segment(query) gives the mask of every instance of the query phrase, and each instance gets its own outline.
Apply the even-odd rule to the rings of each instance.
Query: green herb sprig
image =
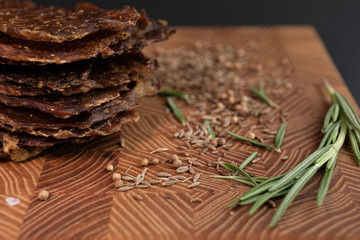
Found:
[[[161,96],[172,96],[181,98],[185,100],[187,104],[191,104],[191,101],[188,95],[189,94],[187,94],[183,92],[169,89],[165,89],[165,90],[159,92],[158,95]]]
[[[332,98],[332,104],[324,119],[324,124],[322,130],[325,135],[322,140],[318,149],[286,174],[280,175],[266,180],[257,185],[234,201],[228,206],[254,204],[248,213],[251,215],[267,201],[272,198],[286,195],[281,204],[274,215],[270,223],[270,227],[274,227],[277,223],[288,207],[297,195],[305,185],[323,165],[326,167],[320,185],[317,196],[317,205],[322,205],[331,181],[331,177],[335,167],[338,153],[344,143],[346,137],[348,134],[357,163],[360,165],[360,154],[359,150],[360,138],[359,129],[360,131],[360,120],[355,110],[344,96],[339,93],[335,92],[333,88],[327,83],[325,83],[326,87]]]
[[[264,88],[264,83],[263,79],[260,83],[259,89],[258,89],[254,87],[250,87],[250,89],[255,95],[266,103],[273,107],[278,108],[279,108],[279,105],[278,105],[269,98],[266,94]]]
[[[184,126],[186,126],[186,120],[184,116],[180,110],[177,106],[173,101],[171,97],[168,97],[167,100],[169,106],[174,114],[177,118],[182,124]]]
[[[209,120],[204,120],[204,123],[207,130],[208,135],[213,137],[211,138],[214,140],[216,137],[215,133],[209,122]]]
[[[268,148],[276,151],[280,153],[281,152],[280,148],[260,142],[257,141],[234,133],[226,129],[224,129],[225,132],[239,140],[246,141],[258,146]]]

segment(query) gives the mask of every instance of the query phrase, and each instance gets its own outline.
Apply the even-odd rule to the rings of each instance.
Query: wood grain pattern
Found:
[[[118,147],[119,135],[104,137],[82,145],[63,145],[49,150],[34,160],[23,163],[0,162],[0,239],[342,239],[360,239],[360,169],[355,163],[349,145],[341,150],[337,166],[324,205],[319,208],[316,204],[316,193],[320,179],[320,173],[315,176],[295,200],[274,229],[267,227],[275,209],[263,207],[252,217],[247,214],[249,207],[228,208],[227,204],[250,188],[225,180],[210,178],[216,171],[206,166],[208,159],[216,163],[216,156],[209,154],[199,155],[198,150],[190,149],[191,156],[196,156],[203,165],[195,168],[197,172],[202,173],[201,185],[194,189],[188,189],[189,182],[181,183],[168,187],[156,186],[145,189],[137,189],[127,192],[117,192],[111,179],[111,173],[103,169],[110,162],[123,174],[131,165],[130,173],[135,175],[141,171],[139,161],[144,158],[151,158],[150,151],[159,147],[167,147],[170,151],[157,154],[162,161],[177,151],[183,142],[172,137],[174,130],[179,124],[172,116],[164,112],[165,104],[164,99],[155,97],[144,100],[140,110],[141,120],[124,128],[122,135],[126,140],[125,148]],[[247,167],[249,173],[262,176],[273,176],[288,171],[317,147],[322,136],[320,131],[324,115],[328,107],[328,100],[321,86],[321,81],[324,77],[339,91],[354,101],[313,28],[305,26],[285,27],[184,28],[178,28],[177,34],[170,40],[160,44],[165,48],[187,46],[199,40],[238,46],[252,38],[260,44],[259,57],[264,62],[283,57],[289,58],[294,68],[290,81],[303,84],[289,91],[280,104],[282,109],[290,113],[287,133],[283,143],[283,152],[280,154],[262,149],[234,140],[230,140],[233,145],[226,157],[225,161],[240,163],[255,150],[259,152],[260,161]],[[159,171],[172,171],[168,164],[150,166],[145,179],[154,179]],[[40,202],[36,197],[39,190],[45,188],[51,193],[50,201]],[[4,200],[10,196],[19,198],[22,203],[11,207]],[[243,134],[246,130],[233,125],[230,129]],[[190,203],[193,198],[203,199],[202,203]],[[142,196],[143,202],[134,198],[134,194]],[[280,161],[282,156],[290,156],[287,161]]]

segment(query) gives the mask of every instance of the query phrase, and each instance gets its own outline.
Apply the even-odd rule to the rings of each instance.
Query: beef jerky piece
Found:
[[[80,94],[68,96],[54,95],[50,95],[35,97],[19,97],[0,95],[0,102],[8,106],[15,107],[22,107],[38,109],[42,112],[48,113],[56,117],[65,119],[81,113],[87,111],[89,111],[95,107],[120,97],[120,93],[118,88],[108,88],[106,89],[100,89],[94,90],[84,94]],[[121,93],[123,99],[125,98],[126,92]]]
[[[106,30],[102,30],[95,33],[76,40],[59,43],[38,42],[18,39],[16,39],[4,34],[0,34],[0,62],[6,64],[37,64],[41,65],[53,63],[60,64],[74,62],[99,56],[106,58],[116,54],[121,54],[131,49],[136,50],[141,48],[155,41],[166,40],[171,33],[163,21],[154,21],[144,29],[135,28],[126,32],[117,32]]]
[[[126,111],[131,110],[138,106],[138,104],[135,100],[133,92],[129,92],[124,98],[120,98],[101,105],[93,109],[89,112],[83,112],[82,114],[66,119],[60,119],[49,114],[43,113],[37,110],[19,107],[9,107],[0,103],[0,121],[6,130],[20,132],[27,132],[32,134],[31,129],[58,129],[72,127],[80,129],[86,129],[98,122],[103,121],[117,114],[122,111]]]
[[[129,37],[129,33],[119,33],[104,30],[73,41],[61,43],[55,43],[39,42],[17,39],[11,37],[2,33],[0,35],[0,57],[6,61],[0,61],[4,63],[16,64],[16,61],[21,61],[29,63],[48,64],[53,63],[60,64],[73,62],[91,58],[99,55],[105,58],[110,56],[115,53],[109,46],[117,43]],[[129,43],[127,43],[127,47],[130,48]]]
[[[124,111],[119,113],[115,116],[101,122],[98,122],[89,127],[90,128],[80,129],[76,128],[76,126],[66,128],[56,129],[40,129],[42,128],[34,129],[19,129],[19,131],[26,132],[33,135],[38,136],[51,137],[59,139],[78,138],[99,136],[99,135],[103,136],[112,134],[120,131],[123,125],[129,123],[138,121],[140,117],[137,112],[131,111]],[[8,125],[0,123],[0,127],[9,130],[11,129],[7,129]]]
[[[157,67],[156,62],[144,56],[140,53],[128,53],[106,59],[87,60],[68,64],[56,65],[54,64],[42,66],[28,66],[6,65],[0,65],[0,83],[5,81],[28,85],[36,88],[47,89],[51,92],[59,92],[65,95],[75,94],[88,91],[95,88],[103,88],[113,86],[122,85],[129,82],[130,75],[140,75],[144,72],[151,72]]]
[[[58,139],[50,137],[35,136],[30,134],[24,133],[14,133],[7,131],[3,129],[0,129],[0,142],[1,142],[3,146],[3,150],[5,150],[14,149],[20,146],[21,147],[50,147],[56,144],[61,143],[67,142],[74,143],[81,143],[92,140],[94,138],[90,137],[78,138]]]
[[[50,93],[45,89],[37,88],[25,85],[19,85],[12,82],[6,82],[8,81],[1,82],[0,80],[0,94],[10,96],[28,96],[45,95]]]
[[[25,0],[0,0],[0,7],[1,11],[9,10],[9,8],[34,8],[37,5],[31,1]],[[26,9],[28,10],[30,9]]]
[[[29,9],[0,9],[0,31],[12,37],[26,40],[50,42],[62,43],[66,41],[70,41],[81,38],[99,31],[104,30],[121,31],[135,26],[140,14],[133,8],[128,6],[115,10],[104,10],[89,3],[79,3],[74,6],[69,8],[65,8],[50,6],[42,6]]]

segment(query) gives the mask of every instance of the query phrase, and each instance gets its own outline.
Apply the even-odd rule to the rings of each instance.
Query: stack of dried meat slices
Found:
[[[81,143],[100,135],[108,135],[119,131],[124,124],[137,121],[140,116],[133,110],[140,105],[136,102],[139,97],[155,94],[162,85],[151,75],[157,63],[142,54],[140,50],[149,43],[166,39],[171,33],[164,21],[149,20],[144,12],[139,13],[133,8],[126,6],[117,10],[104,10],[88,3],[80,3],[70,8],[50,7],[37,7],[29,1],[14,1],[10,4],[0,0],[0,5],[10,8],[0,8],[0,138],[2,145],[0,157],[20,161],[25,160],[58,143],[67,142]]]

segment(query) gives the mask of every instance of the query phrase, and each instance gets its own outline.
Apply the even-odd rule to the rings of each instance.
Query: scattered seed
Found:
[[[154,180],[150,180],[149,183],[152,185],[158,184],[162,182],[161,180],[157,179],[152,179]]]
[[[120,180],[121,178],[121,174],[119,173],[113,173],[112,178],[113,181]]]
[[[174,161],[173,164],[174,167],[177,168],[181,166],[182,166],[182,161],[178,159]]]
[[[194,188],[200,185],[200,182],[195,182],[191,183],[188,187],[189,188]]]
[[[195,172],[195,171],[192,167],[191,165],[189,168],[189,173],[194,174]]]
[[[170,174],[166,172],[161,172],[157,173],[157,176],[160,177],[171,177],[171,174]]]
[[[189,153],[185,152],[178,152],[179,155],[184,155],[182,156],[188,157],[189,155]]]
[[[137,187],[135,188],[139,188],[142,189],[150,187],[150,185],[140,184],[135,186]]]
[[[158,148],[154,150],[149,153],[150,154],[162,152],[168,151],[168,148]]]
[[[140,165],[140,166],[144,167],[148,166],[149,162],[148,159],[145,158],[141,160]]]
[[[38,194],[38,199],[42,201],[45,201],[49,199],[50,195],[50,194],[47,190],[43,189],[44,190],[40,190]]]
[[[230,215],[234,215],[235,213],[235,211],[230,211],[229,213]]]
[[[270,200],[268,200],[267,203],[270,207],[275,208],[276,208],[276,205],[274,201]]]
[[[158,177],[155,179],[159,180],[163,181],[161,182],[168,181],[171,179],[165,177]]]
[[[120,142],[120,146],[123,147],[125,147],[125,139],[123,138],[121,138]]]
[[[192,203],[201,203],[204,201],[202,199],[198,198],[193,198],[189,201]]]
[[[253,139],[257,138],[256,137],[256,136],[254,132],[251,131],[247,134],[248,138]]]
[[[144,177],[145,177],[145,175],[148,170],[148,168],[144,168],[142,171],[141,176]]]
[[[107,164],[105,168],[107,171],[112,172],[114,169],[113,165],[111,164]]]
[[[133,196],[136,200],[141,201],[143,201],[144,200],[142,196],[138,194],[134,194]]]
[[[176,172],[180,173],[184,173],[188,171],[189,171],[189,167],[187,166],[180,166],[182,167],[178,167],[176,170]]]
[[[116,180],[114,182],[115,187],[118,188],[122,187],[124,184],[122,180],[120,179]]]
[[[286,155],[282,157],[281,160],[287,160],[289,157]]]
[[[121,179],[125,181],[133,181],[136,179],[134,177],[126,176],[122,176]]]
[[[151,160],[151,164],[156,165],[158,165],[160,163],[160,159],[157,157],[156,157]]]
[[[187,177],[180,175],[175,176],[173,177],[179,180],[185,180]]]
[[[198,181],[200,178],[202,174],[203,173],[198,173],[194,176],[193,181],[194,183]]]
[[[118,190],[118,191],[123,192],[130,190],[134,188],[133,186],[123,186],[125,187],[120,187]]]
[[[252,159],[252,163],[256,163],[262,159],[259,157],[258,157],[256,158],[253,160]]]
[[[179,181],[177,180],[173,180],[171,181],[167,181],[162,183],[163,186],[170,186],[175,184]]]

